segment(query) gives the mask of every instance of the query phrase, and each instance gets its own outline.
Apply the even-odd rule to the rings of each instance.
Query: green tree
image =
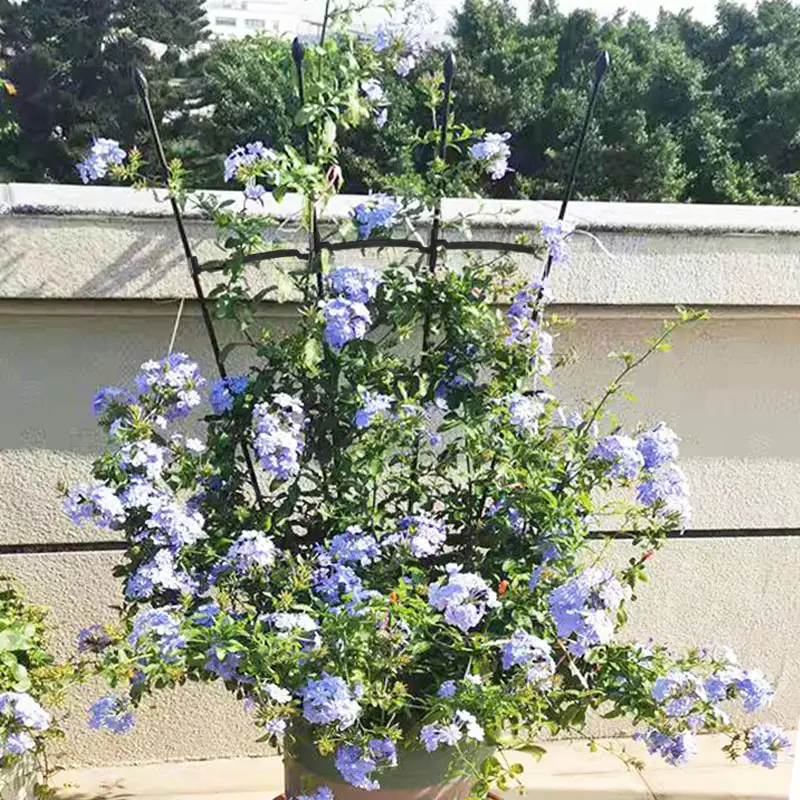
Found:
[[[165,4],[152,1],[130,3],[119,0],[26,0],[22,4],[0,0],[0,46],[7,65],[7,77],[18,90],[10,103],[11,113],[19,129],[19,137],[4,142],[2,160],[7,172],[18,180],[76,181],[74,164],[94,135],[128,140],[145,137],[144,121],[133,92],[131,70],[134,63],[145,67],[150,77],[157,109],[160,114],[180,104],[180,93],[170,81],[179,74],[181,67],[178,56],[168,54],[159,60],[153,56],[146,40],[156,36],[169,48],[192,46],[203,34],[198,15],[201,0],[173,0],[162,13],[175,12],[176,23],[157,30],[154,8]],[[178,5],[185,13],[177,14]],[[174,34],[178,41],[167,38]]]

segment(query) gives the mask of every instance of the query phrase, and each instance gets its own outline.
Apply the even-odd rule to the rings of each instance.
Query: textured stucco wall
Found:
[[[677,335],[674,352],[651,361],[634,379],[638,405],[618,408],[623,419],[670,422],[683,436],[683,463],[693,488],[696,530],[740,530],[744,538],[672,541],[654,563],[654,582],[643,588],[631,622],[632,634],[682,644],[729,643],[744,661],[762,665],[777,680],[780,699],[770,716],[793,727],[800,712],[800,648],[796,634],[800,608],[800,538],[765,536],[766,531],[800,528],[800,426],[797,421],[800,404],[800,221],[792,209],[724,214],[708,209],[648,208],[579,204],[576,211],[615,257],[610,260],[586,236],[577,240],[575,262],[555,278],[560,313],[576,321],[559,333],[558,349],[577,351],[579,360],[559,373],[555,391],[574,402],[595,395],[616,369],[604,356],[613,349],[631,348],[658,329],[673,302],[709,305],[713,320]],[[158,217],[159,210],[144,195],[7,186],[4,214],[0,189],[0,543],[5,547],[94,540],[98,534],[75,529],[61,514],[57,484],[83,480],[102,443],[94,428],[88,404],[95,387],[131,378],[143,360],[164,353],[172,330],[178,297],[192,291],[168,221]],[[86,731],[83,717],[94,687],[77,694],[68,712],[69,737],[62,759],[67,763],[107,763],[260,753],[244,713],[218,690],[194,687],[162,697],[143,713],[136,733],[121,740]],[[82,625],[111,618],[118,589],[110,573],[118,554],[92,552],[0,555],[0,572],[19,576],[34,599],[52,606],[58,651],[65,654]],[[195,305],[189,303],[178,333],[177,347],[198,357],[210,375],[209,353]],[[522,205],[516,215],[492,221],[497,236],[554,215],[549,204]],[[266,307],[271,324],[285,325],[292,307]],[[209,233],[196,221],[191,234],[206,241]],[[615,557],[624,558],[626,546],[619,545]]]

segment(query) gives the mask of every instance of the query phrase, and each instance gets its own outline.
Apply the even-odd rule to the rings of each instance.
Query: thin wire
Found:
[[[184,309],[185,305],[185,298],[181,297],[178,309],[169,344],[167,356],[171,355],[173,352]]]

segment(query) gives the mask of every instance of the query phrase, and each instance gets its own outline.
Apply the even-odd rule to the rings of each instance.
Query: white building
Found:
[[[316,21],[321,15],[318,0],[206,0],[206,9],[211,37],[219,39],[232,39],[260,33],[268,33],[279,36],[304,36],[314,34],[318,28]]]

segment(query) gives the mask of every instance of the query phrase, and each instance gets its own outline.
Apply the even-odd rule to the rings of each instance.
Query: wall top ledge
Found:
[[[570,205],[568,219],[580,228],[599,231],[709,234],[800,234],[800,207],[708,205],[576,201]],[[0,215],[33,215],[159,218],[170,216],[170,209],[163,192],[140,191],[119,187],[8,183],[0,185]],[[444,217],[451,222],[469,216],[472,227],[526,229],[557,218],[559,201],[532,201],[488,200],[450,198],[444,202]],[[299,196],[288,196],[280,205],[269,200],[262,206],[251,203],[251,209],[281,219],[296,217],[301,209]],[[345,217],[364,197],[341,194],[330,203],[325,216],[332,221]],[[239,192],[213,192],[220,199],[232,199],[238,203],[244,196]]]

